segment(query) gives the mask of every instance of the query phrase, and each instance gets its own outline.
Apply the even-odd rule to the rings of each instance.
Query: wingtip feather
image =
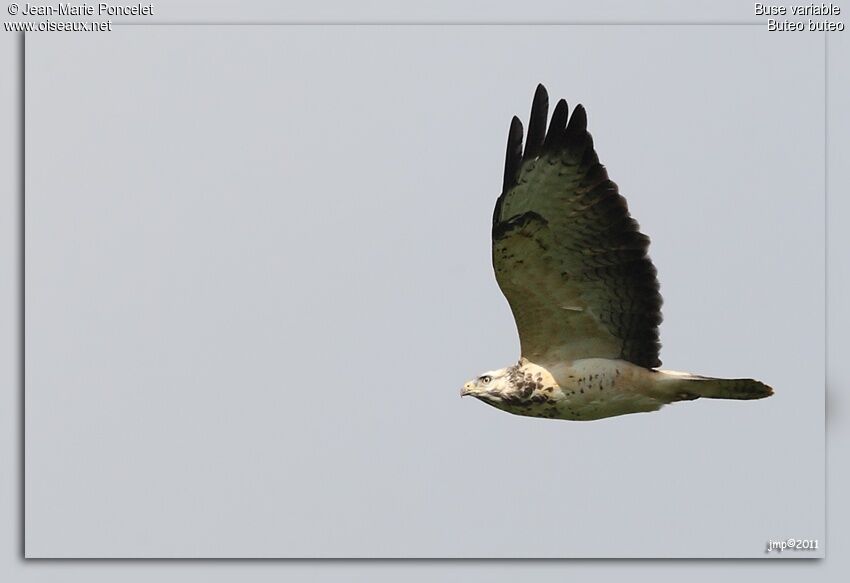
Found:
[[[546,132],[546,125],[548,114],[548,93],[543,85],[539,84],[536,89],[530,114],[528,132],[523,159],[528,159],[533,158],[539,154],[543,144]]]
[[[562,141],[562,137],[568,120],[568,107],[567,103],[564,99],[560,99],[555,106],[543,147],[547,149],[556,147],[560,145]]]
[[[513,116],[509,130],[506,152],[505,171],[503,185],[503,192],[507,191],[510,187],[514,185],[522,162],[522,150],[523,128],[522,123],[517,116]]]
[[[578,104],[574,109],[566,129],[566,133],[568,137],[577,137],[587,132],[587,116],[586,111],[583,105]]]

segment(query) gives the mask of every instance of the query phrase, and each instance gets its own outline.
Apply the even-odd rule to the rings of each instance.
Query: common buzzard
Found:
[[[512,309],[521,342],[521,359],[516,365],[485,373],[464,385],[461,396],[470,395],[507,412],[528,416],[574,420],[590,420],[631,413],[653,411],[668,403],[699,398],[758,399],[772,395],[772,388],[753,379],[724,379],[660,370],[658,327],[661,321],[661,299],[656,271],[648,255],[649,239],[628,212],[627,204],[596,155],[582,104],[575,107],[570,117],[565,100],[557,102],[547,132],[548,94],[540,84],[534,96],[524,150],[522,123],[514,116],[509,129],[503,187],[494,209],[492,228],[492,259],[497,280]]]

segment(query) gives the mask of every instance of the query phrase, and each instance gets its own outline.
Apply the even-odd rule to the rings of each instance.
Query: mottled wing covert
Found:
[[[566,101],[558,101],[546,132],[548,98],[545,88],[539,85],[534,98],[524,153],[522,123],[514,116],[509,130],[503,191],[496,204],[493,220],[493,262],[497,280],[511,307],[518,328],[523,356],[538,363],[596,357],[622,359],[647,368],[660,367],[658,327],[661,321],[661,298],[655,269],[647,255],[649,239],[639,231],[638,223],[630,217],[626,202],[599,162],[586,126],[586,110],[579,104],[569,118]]]

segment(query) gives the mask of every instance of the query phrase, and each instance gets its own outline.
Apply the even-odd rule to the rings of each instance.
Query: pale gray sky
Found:
[[[761,556],[769,538],[823,538],[823,203],[823,41],[818,35],[781,36],[748,27],[127,27],[107,35],[30,35],[27,48],[27,548],[30,556],[285,556],[408,557]],[[697,401],[646,414],[588,423],[523,419],[457,397],[460,383],[481,371],[507,365],[519,356],[514,326],[489,266],[489,220],[501,181],[505,137],[511,114],[526,119],[534,87],[541,80],[556,97],[586,104],[597,150],[648,236],[664,299],[663,366],[721,376],[752,376],[774,385],[777,395],[762,402]]]

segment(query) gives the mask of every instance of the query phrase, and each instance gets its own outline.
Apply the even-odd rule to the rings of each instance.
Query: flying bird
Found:
[[[654,411],[669,403],[701,398],[756,399],[772,396],[772,388],[754,379],[721,379],[659,369],[661,298],[656,270],[648,255],[649,238],[640,232],[638,224],[629,214],[627,204],[595,153],[584,107],[578,104],[569,116],[567,103],[562,99],[556,104],[547,131],[548,95],[544,85],[539,85],[534,96],[524,150],[522,122],[514,116],[509,130],[502,192],[496,202],[492,224],[492,260],[496,279],[512,310],[522,346],[518,364],[483,374],[465,384],[460,395],[468,395],[507,412],[526,416],[574,420],[592,420],[632,413]]]

